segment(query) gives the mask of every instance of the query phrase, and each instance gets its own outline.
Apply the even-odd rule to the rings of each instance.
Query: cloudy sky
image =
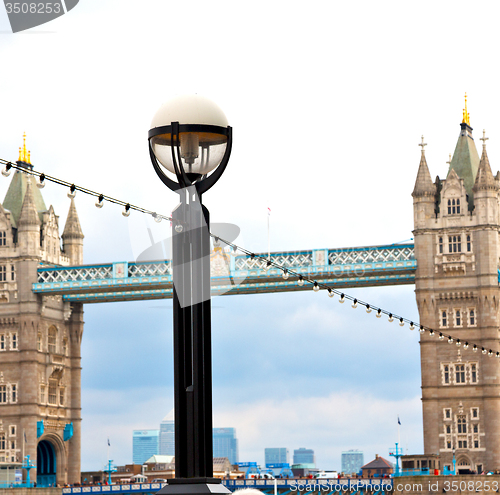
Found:
[[[24,131],[35,169],[148,209],[169,214],[177,203],[176,195],[164,187],[152,170],[146,145],[151,118],[163,102],[178,94],[197,93],[213,99],[225,112],[234,130],[234,146],[230,164],[218,185],[203,197],[214,222],[231,222],[241,227],[239,243],[254,251],[267,250],[267,208],[271,208],[271,249],[275,251],[398,243],[412,238],[412,191],[420,157],[419,144],[423,133],[431,176],[446,176],[448,155],[453,152],[459,132],[465,91],[469,96],[469,111],[476,141],[484,128],[490,138],[488,152],[494,173],[499,167],[500,103],[498,62],[498,6],[497,2],[299,1],[218,2],[154,0],[82,0],[74,9],[57,20],[22,33],[12,34],[4,8],[0,7],[1,112],[0,157],[15,161]],[[320,468],[339,469],[342,450],[363,449],[366,463],[378,454],[388,458],[388,449],[397,439],[397,416],[401,418],[401,442],[408,453],[423,452],[418,334],[313,292],[223,297],[213,299],[213,355],[214,427],[236,427],[242,461],[264,461],[264,447],[313,448]],[[106,461],[108,435],[115,464],[124,464],[132,461],[132,429],[156,427],[173,406],[172,346],[172,303],[167,300],[87,305],[83,346],[83,470],[100,469]],[[115,205],[96,210],[93,199],[79,194],[76,200],[85,237],[85,263],[132,260],[140,254],[135,246],[147,241],[145,221],[135,212],[126,220]],[[412,286],[351,290],[351,294],[412,319],[418,318]],[[63,226],[70,203],[64,190],[52,184],[42,190],[47,204],[53,204]],[[0,181],[0,197],[4,195],[10,181]]]

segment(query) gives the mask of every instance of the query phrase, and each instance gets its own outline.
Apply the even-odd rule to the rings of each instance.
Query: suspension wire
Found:
[[[306,283],[311,284],[315,293],[324,288],[330,297],[339,296],[339,302],[352,301],[352,307],[356,309],[358,305],[366,307],[367,314],[375,310],[375,316],[379,318],[383,315],[387,316],[389,322],[397,320],[401,326],[409,324],[410,331],[417,327],[421,334],[428,332],[430,336],[436,335],[439,340],[447,339],[448,343],[467,349],[471,346],[473,351],[481,350],[484,355],[500,357],[500,352],[486,349],[472,342],[467,342],[462,343],[460,339],[428,327],[380,307],[371,305],[367,302],[345,293],[326,284],[304,276],[300,273],[277,263],[266,256],[261,256],[222,238],[214,234],[209,233],[216,243],[221,241],[236,252],[238,251],[261,263],[261,267],[267,270],[272,267],[282,271],[283,278],[287,279],[291,276],[297,279],[297,283],[302,286]],[[131,210],[152,216],[158,222],[165,220],[174,222],[171,216],[162,215],[152,211],[132,204],[45,174],[16,164],[1,158],[0,163],[5,165],[2,175],[6,176],[10,175],[10,169],[15,169],[39,178],[39,188],[46,181],[70,188],[69,197],[74,197],[75,191],[79,191],[85,194],[99,198],[96,206],[101,207],[104,201],[119,205],[124,207],[123,216],[129,216]]]

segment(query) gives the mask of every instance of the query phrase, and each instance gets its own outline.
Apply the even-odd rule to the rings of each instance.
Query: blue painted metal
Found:
[[[349,492],[351,495],[357,492],[368,491],[382,493],[392,491],[393,487],[393,480],[389,478],[379,479],[350,479],[316,480],[289,479],[279,480],[255,480],[251,479],[231,480],[223,480],[222,483],[232,491],[242,488],[256,488],[262,491],[274,490],[275,482],[281,495],[285,495],[291,492],[300,494],[311,493],[316,491],[323,493],[328,491],[335,492]],[[125,493],[135,494],[144,493],[153,493],[159,490],[167,484],[163,483],[145,483],[143,484],[88,486],[65,488],[62,489],[62,494],[67,495]]]
[[[172,298],[172,281],[170,260],[153,262],[118,262],[107,264],[70,267],[42,267],[38,269],[38,282],[33,285],[33,292],[48,295],[62,294],[64,300],[87,303],[166,298]],[[312,279],[338,289],[358,287],[413,284],[415,279],[416,263],[413,244],[397,245],[271,253],[271,260],[280,266],[290,269],[306,278]],[[282,279],[282,270],[274,267],[268,270],[264,268],[262,259],[267,258],[265,254],[259,259],[244,255],[233,256],[228,253],[220,251],[212,253],[212,260],[218,261],[218,268],[213,268],[217,263],[213,263],[211,282],[213,295],[245,294],[310,290],[310,284],[297,285],[297,277],[291,277],[287,280]]]
[[[64,428],[63,437],[64,441],[66,441],[72,438],[74,432],[73,427],[73,423],[71,422],[69,423],[67,423]]]
[[[42,419],[41,421],[37,421],[37,438],[39,438],[43,435],[44,431],[44,423]]]

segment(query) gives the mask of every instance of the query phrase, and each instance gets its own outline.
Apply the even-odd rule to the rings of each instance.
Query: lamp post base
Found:
[[[157,492],[157,495],[204,495],[216,494],[224,495],[229,494],[232,492],[221,483],[221,479],[217,478],[176,478],[174,479],[169,479],[166,486],[164,486],[161,490]]]

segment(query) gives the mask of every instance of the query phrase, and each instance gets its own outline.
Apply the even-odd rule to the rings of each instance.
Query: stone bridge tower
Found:
[[[421,160],[413,193],[415,254],[417,261],[416,284],[416,297],[421,323],[435,330],[433,336],[427,331],[420,336],[421,358],[424,448],[426,454],[440,454],[442,466],[452,466],[454,453],[458,472],[493,470],[500,469],[500,360],[483,353],[482,349],[500,351],[499,340],[500,317],[499,312],[499,235],[500,229],[499,206],[500,174],[493,176],[486,150],[484,131],[482,155],[480,159],[472,135],[466,99],[459,137],[446,179],[432,181],[426,161],[423,138]],[[459,341],[450,342],[439,333],[456,337]],[[474,352],[472,343],[478,344],[478,350]]]
[[[30,472],[31,481],[37,480],[38,486],[80,482],[81,408],[80,402],[81,382],[80,347],[83,330],[83,305],[64,302],[60,296],[44,297],[32,293],[32,283],[37,282],[37,268],[41,265],[74,265],[82,263],[83,236],[73,198],[61,242],[58,219],[52,206],[46,207],[35,178],[21,171],[15,171],[0,209],[0,462],[19,463],[29,454],[36,467]],[[27,170],[33,168],[25,144],[20,149],[18,165]]]

